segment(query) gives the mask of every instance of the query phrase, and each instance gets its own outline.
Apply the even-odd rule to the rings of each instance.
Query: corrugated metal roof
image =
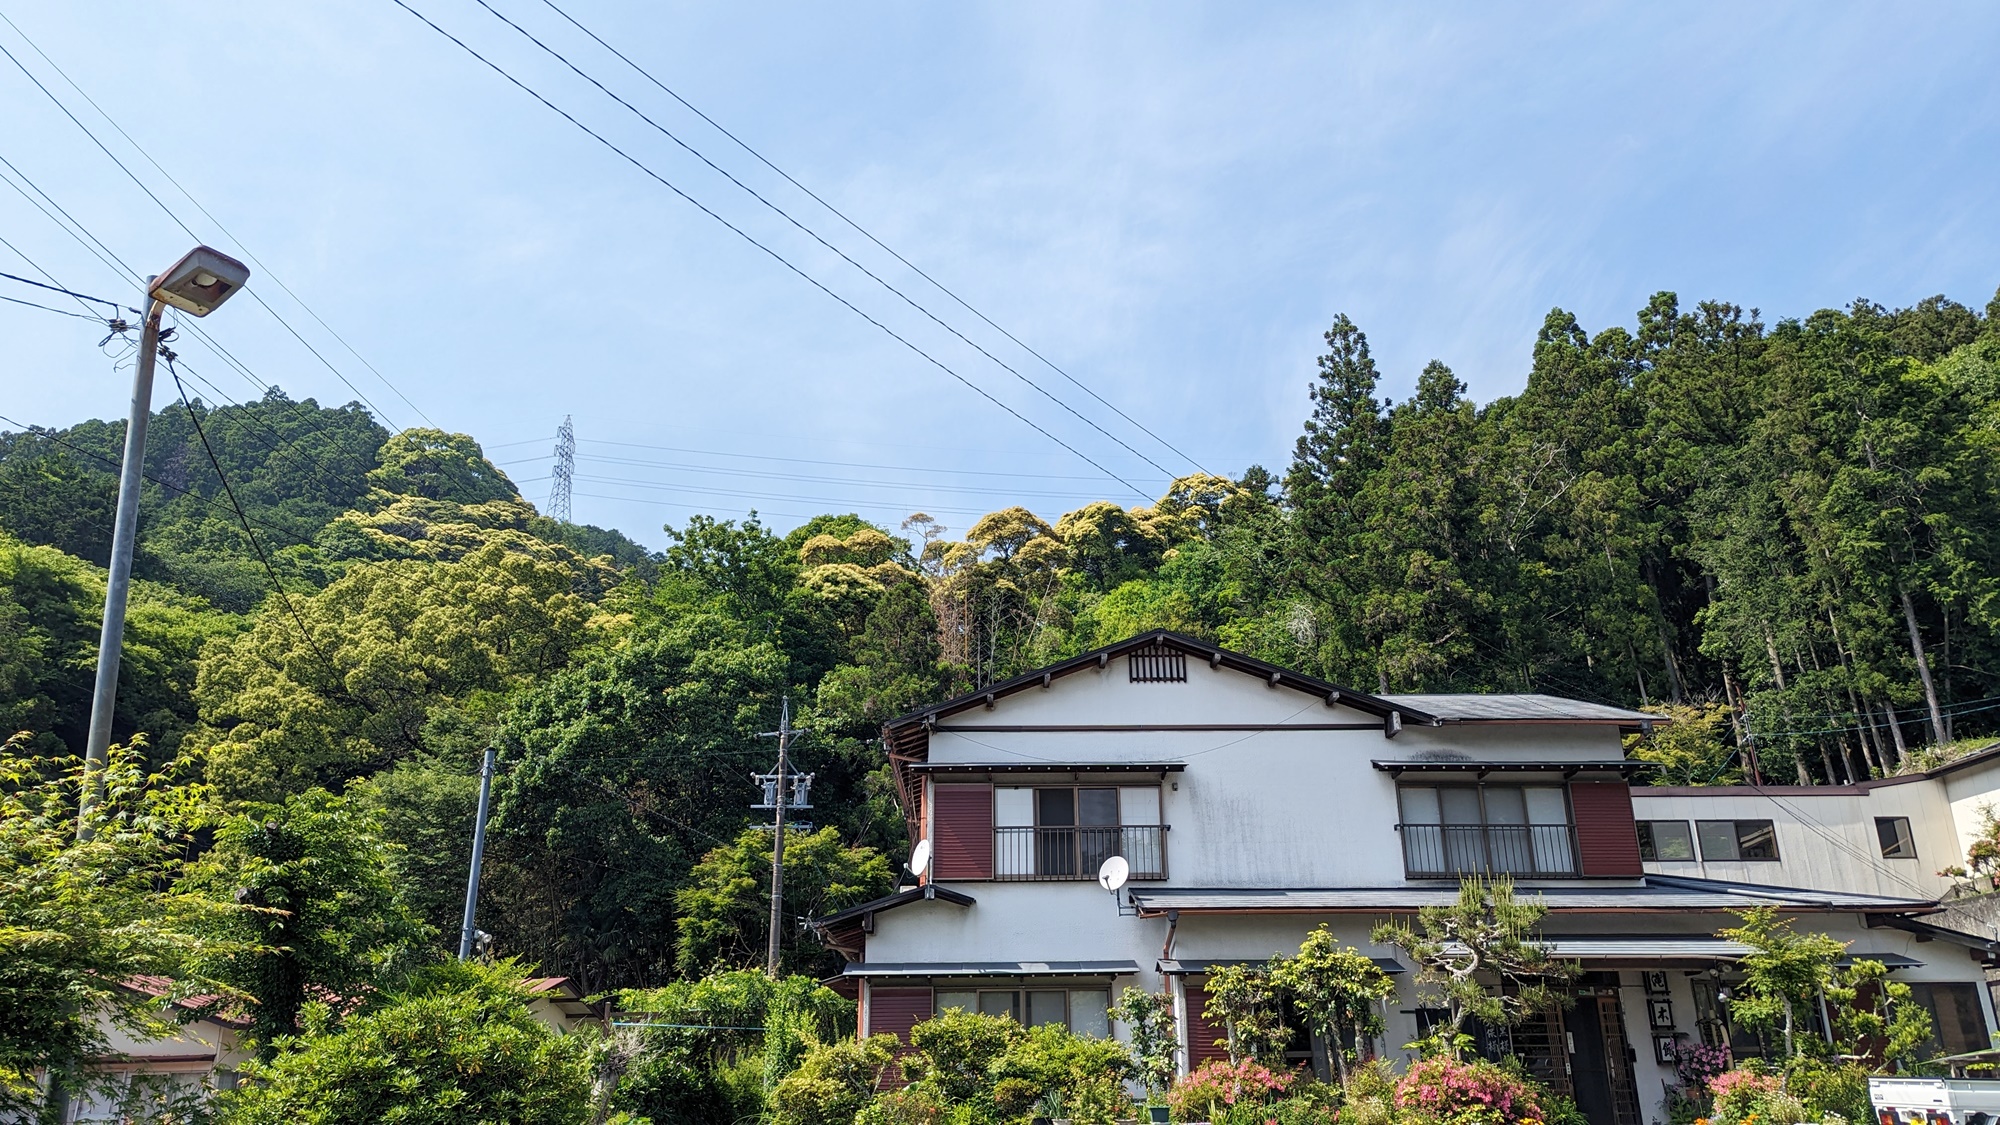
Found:
[[[1540,694],[1398,694],[1378,697],[1392,703],[1429,713],[1447,721],[1526,721],[1611,722],[1625,724],[1667,721],[1666,717],[1604,705]]]
[[[1217,967],[1240,965],[1263,965],[1270,959],[1236,958],[1213,959],[1161,959],[1156,964],[1157,971],[1164,975],[1181,975],[1205,973]],[[1388,975],[1400,974],[1410,972],[1409,968],[1393,958],[1376,956],[1369,958]]]
[[[1187,767],[1185,762],[1098,762],[1018,761],[1006,762],[933,762],[913,763],[908,768],[917,773],[1122,773],[1159,774],[1184,772]]]
[[[1715,912],[1769,904],[1797,910],[1903,913],[1931,910],[1932,902],[1836,892],[1761,887],[1649,875],[1634,886],[1571,886],[1518,888],[1519,895],[1539,897],[1553,912],[1621,911]],[[1149,888],[1130,890],[1131,900],[1143,911],[1231,912],[1248,911],[1305,913],[1326,912],[1411,911],[1424,906],[1446,906],[1457,900],[1457,887],[1408,886],[1363,888]]]
[[[890,963],[848,962],[842,975],[852,977],[952,977],[1093,976],[1137,974],[1140,970],[1138,962],[1130,960],[1072,961],[908,962]]]
[[[1531,761],[1512,761],[1441,759],[1413,759],[1409,760],[1371,760],[1374,769],[1399,776],[1404,773],[1607,773],[1636,773],[1653,767],[1653,763],[1631,760],[1565,761],[1555,760]]]

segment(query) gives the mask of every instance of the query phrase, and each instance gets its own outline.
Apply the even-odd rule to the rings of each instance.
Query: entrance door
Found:
[[[1574,1007],[1563,1014],[1566,1037],[1571,1056],[1571,1079],[1578,1108],[1593,1125],[1641,1125],[1631,1050],[1624,1028],[1622,1007],[1616,986],[1580,987]]]

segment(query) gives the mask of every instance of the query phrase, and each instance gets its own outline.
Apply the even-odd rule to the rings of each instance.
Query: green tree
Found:
[[[1823,990],[1833,1016],[1837,1038],[1848,1060],[1880,1059],[1878,1072],[1909,1071],[1921,1060],[1934,1035],[1934,1025],[1929,1012],[1914,1000],[1912,986],[1889,978],[1887,968],[1880,961],[1861,957],[1844,967],[1834,967]]]
[[[288,1125],[303,1121],[332,1125],[373,1125],[385,1121],[423,1125],[450,1125],[470,1121],[541,1125],[579,1125],[585,1120],[590,1081],[585,1043],[542,1024],[529,1012],[519,964],[509,961],[490,966],[453,962],[433,968],[408,987],[388,996],[376,1011],[353,1017],[334,1030],[327,1005],[316,1001],[308,1006],[300,1034],[279,1040],[274,1058],[245,1067],[242,1086],[219,1097],[217,1119],[225,1125]]]
[[[1110,1012],[1112,1018],[1125,1025],[1137,1074],[1145,1084],[1150,1097],[1162,1097],[1177,1073],[1178,1035],[1171,994],[1155,993],[1128,986]]]
[[[208,730],[209,777],[230,798],[272,800],[314,785],[335,787],[433,747],[442,732],[467,724],[475,730],[456,744],[476,756],[511,691],[543,680],[597,640],[590,625],[596,616],[589,602],[572,591],[578,577],[574,559],[524,553],[495,542],[452,562],[426,563],[410,560],[355,565],[323,591],[271,607],[250,631],[204,652],[196,692]],[[449,737],[437,749],[454,748]]]
[[[143,1038],[167,1033],[157,997],[124,989],[123,982],[140,975],[174,978],[187,993],[213,983],[191,969],[191,961],[224,952],[208,934],[234,906],[171,885],[200,817],[201,793],[172,774],[148,774],[143,746],[113,745],[101,774],[102,796],[84,820],[89,838],[80,840],[77,802],[85,767],[77,757],[48,758],[34,753],[25,732],[0,744],[0,1014],[0,1115],[35,1120],[44,1093],[37,1078],[47,1075],[50,1094],[89,1089],[92,1075],[80,1064],[107,1049],[98,1021]]]
[[[1833,966],[1845,951],[1845,945],[1823,934],[1800,934],[1792,928],[1792,920],[1779,918],[1776,907],[1758,907],[1736,912],[1741,924],[1718,931],[1717,937],[1749,946],[1753,950],[1738,961],[1744,980],[1729,1002],[1731,1016],[1743,1027],[1760,1034],[1780,1033],[1786,1059],[1798,1056],[1801,1044],[1795,1032],[1803,1011],[1809,1013],[1832,978]]]
[[[1470,1040],[1463,1027],[1468,1017],[1493,1027],[1511,1027],[1563,1003],[1562,987],[1576,976],[1578,965],[1551,956],[1536,940],[1537,929],[1548,908],[1539,899],[1517,900],[1511,879],[1462,880],[1457,901],[1449,906],[1422,906],[1415,926],[1400,920],[1377,925],[1371,940],[1401,949],[1418,965],[1417,981],[1444,1009],[1447,1016],[1438,1029],[1432,1049],[1461,1057]]]
[[[1290,1034],[1284,1023],[1281,997],[1276,989],[1271,965],[1222,965],[1214,967],[1203,984],[1207,998],[1203,1012],[1204,1018],[1226,1029],[1228,1040],[1227,1047],[1232,1064],[1253,1060],[1272,1065],[1282,1064],[1282,1053]]]
[[[709,851],[689,873],[689,883],[675,894],[680,936],[675,962],[682,973],[692,974],[724,967],[748,967],[764,963],[769,937],[769,893],[774,833],[767,829],[748,828],[733,841]],[[808,834],[788,831],[785,855],[783,912],[787,919],[813,919],[889,893],[894,878],[884,857],[872,847],[844,845],[838,830],[830,826]],[[787,974],[810,970],[838,971],[828,960],[828,952],[795,926],[787,926],[780,938],[780,965]]]
[[[673,619],[637,624],[623,643],[514,696],[496,737],[508,766],[496,784],[490,848],[496,861],[491,928],[505,948],[526,951],[553,971],[578,977],[589,990],[640,985],[674,973],[676,936],[675,896],[702,855],[741,833],[754,792],[745,774],[769,750],[757,734],[775,726],[787,663],[775,644],[721,613],[693,610]],[[814,769],[809,753],[799,768]]]
[[[298,1033],[301,1009],[315,999],[331,1000],[341,1011],[393,983],[395,971],[409,967],[428,935],[406,905],[395,880],[391,849],[381,841],[378,821],[357,802],[315,788],[274,805],[256,806],[223,821],[214,834],[214,846],[188,868],[180,883],[182,891],[240,904],[218,935],[232,945],[196,962],[205,975],[232,986],[209,1007],[234,1009],[238,995],[253,998],[242,1010],[265,1057],[277,1049],[277,1038]]]
[[[1372,959],[1354,949],[1338,945],[1330,930],[1323,923],[1307,936],[1297,954],[1272,961],[1272,985],[1286,993],[1313,1029],[1323,1037],[1344,1086],[1348,1075],[1348,1060],[1360,1057],[1383,1026],[1378,1004],[1395,990],[1393,981]]]
[[[1733,750],[1727,741],[1730,714],[1723,704],[1671,705],[1655,710],[1670,721],[1654,726],[1650,733],[1625,736],[1626,755],[1657,767],[1646,776],[1651,785],[1690,786],[1737,784],[1742,780],[1741,770],[1732,763]]]
[[[398,433],[384,442],[378,453],[379,466],[367,473],[369,484],[386,492],[470,504],[518,498],[518,493],[506,475],[487,461],[477,442],[467,435],[446,433],[437,429],[413,428]]]

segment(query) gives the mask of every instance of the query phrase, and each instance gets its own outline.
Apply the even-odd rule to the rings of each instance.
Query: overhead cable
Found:
[[[74,124],[150,199],[192,239],[199,243],[204,241],[201,236],[197,233],[186,223],[148,186],[87,126],[38,78],[10,51],[8,51],[4,45],[0,45],[0,55],[4,55],[11,62]],[[279,313],[269,305],[255,289],[248,289],[249,295],[262,307],[324,366],[338,378],[379,416],[387,420],[388,416],[349,380],[346,375],[337,368],[322,354]],[[136,142],[132,142],[129,134],[124,134],[124,130],[99,107],[72,81],[50,60],[50,66],[56,69],[59,74],[63,74],[64,79],[77,89],[108,122],[131,142],[149,162],[153,162],[155,167],[160,167]],[[423,412],[418,408],[397,388],[386,379],[379,371],[374,371],[378,378],[422,416]],[[315,320],[321,320],[309,307],[286,287],[276,276],[272,274],[272,280],[297,300]],[[11,20],[7,20],[8,25],[25,41],[48,61],[47,56],[24,34],[20,30]],[[244,247],[241,242],[224,229],[223,233],[227,235],[255,261],[261,269],[268,271],[267,267]],[[175,184],[204,215],[208,215],[205,209],[183,188],[176,181]],[[0,14],[0,19],[5,19],[4,14]],[[371,372],[376,370],[369,364]],[[213,223],[213,216],[208,216]],[[222,224],[217,223],[219,230]],[[338,334],[334,333],[335,337],[339,339]],[[172,178],[169,174],[168,178],[171,182]],[[319,322],[325,327],[324,321]],[[347,343],[342,339],[343,346]],[[361,361],[366,365],[366,359]],[[426,415],[425,421],[430,421]],[[167,174],[161,169],[163,175]],[[329,333],[333,331],[328,327]],[[349,350],[353,351],[350,344]]]
[[[610,98],[826,249],[833,253],[930,320],[1101,435],[1169,477],[1176,475],[1090,419],[967,336],[798,220],[785,210],[720,166],[628,101],[606,87],[559,52],[491,6],[488,0],[474,0],[483,8]]]
[[[653,169],[434,22],[402,0],[390,0],[481,63],[648,176],[731,231],[794,274],[1002,410],[1118,483],[1146,498],[1147,493],[1033,421],[836,292],[762,242],[693,197]]]
[[[704,112],[550,0],[542,0],[549,8],[760,162],[955,302],[1130,424],[1203,472],[1208,471],[1197,460],[1161,437],[971,305],[956,293],[899,253]]]

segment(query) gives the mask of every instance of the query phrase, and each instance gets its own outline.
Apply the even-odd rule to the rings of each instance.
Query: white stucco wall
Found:
[[[1606,726],[1405,726],[1395,738],[1385,738],[1379,717],[1345,705],[1329,706],[1315,697],[1190,658],[1185,683],[1131,683],[1122,658],[1101,671],[1082,671],[997,701],[992,710],[976,709],[947,717],[930,736],[931,763],[1182,762],[1186,772],[1168,776],[1163,788],[1163,817],[1170,826],[1167,887],[1391,886],[1403,883],[1395,781],[1369,762],[1451,754],[1486,760],[1613,761],[1623,756],[1615,728]],[[1311,724],[1366,724],[1363,730],[1288,730],[1012,731],[992,728],[1137,725],[1176,726],[1221,724],[1307,727]],[[1036,777],[1008,778],[1006,784],[1036,784]]]

